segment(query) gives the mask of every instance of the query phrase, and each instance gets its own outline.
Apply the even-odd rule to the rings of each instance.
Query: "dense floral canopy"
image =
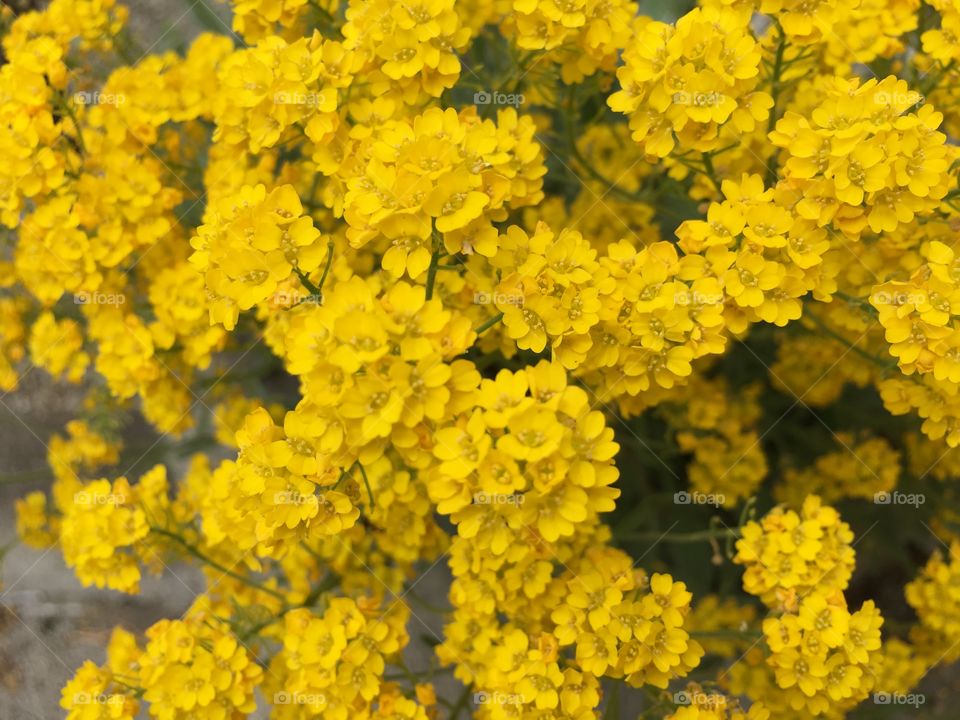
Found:
[[[960,1],[950,0],[705,0],[671,24],[648,17],[628,0],[232,0],[232,28],[215,24],[180,52],[135,47],[124,7],[113,0],[53,0],[42,11],[4,12],[0,85],[0,389],[11,393],[32,366],[88,392],[84,412],[48,442],[53,487],[18,501],[18,534],[31,547],[57,547],[82,584],[137,594],[142,576],[179,559],[203,567],[208,585],[183,616],[153,624],[142,638],[118,627],[101,665],[88,660],[62,690],[69,720],[243,718],[267,707],[273,718],[452,720],[469,709],[481,720],[588,720],[615,709],[621,686],[643,690],[646,716],[676,720],[841,718],[860,704],[903,702],[932,667],[960,659],[960,539],[949,481],[960,471],[960,95]],[[926,535],[906,584],[873,599],[855,573],[880,574],[895,541],[859,545],[861,508],[870,504],[887,525],[908,524]],[[167,440],[204,447],[186,461],[130,472],[123,424],[135,412]],[[404,652],[425,630],[413,587],[437,564],[450,568],[429,668],[407,668]],[[672,565],[660,549],[676,541],[713,563]],[[434,680],[449,672],[464,689],[459,700],[439,694]],[[885,602],[906,619],[884,626]]]

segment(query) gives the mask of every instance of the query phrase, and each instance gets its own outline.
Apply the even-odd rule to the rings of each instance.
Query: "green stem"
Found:
[[[318,295],[321,291],[332,267],[334,251],[334,243],[331,238],[327,245],[328,252],[325,266],[317,287]]]
[[[499,312],[498,314],[490,318],[475,328],[475,332],[479,335],[481,334],[498,323],[504,318],[504,312]]]
[[[828,326],[816,315],[806,309],[805,316],[810,318],[820,331],[831,338],[839,342],[863,358],[877,365],[884,370],[889,370],[896,365],[896,361],[883,362],[883,360],[852,343],[845,337]]]
[[[952,60],[945,66],[925,84],[921,85],[920,94],[925,97],[936,88],[942,78],[951,71],[955,64],[955,60]]]
[[[604,715],[604,720],[618,720],[620,713],[620,692],[621,682],[614,680],[612,684],[612,690]]]
[[[712,161],[712,157],[710,153],[704,152],[702,156],[705,174],[710,180],[719,193],[721,190],[721,184],[717,177]]]
[[[646,201],[650,199],[646,194],[627,191],[595,169],[580,152],[576,142],[578,135],[578,123],[575,118],[575,86],[571,85],[568,96],[566,118],[566,143],[569,156],[576,160],[587,172],[593,178],[598,181],[609,191],[625,200],[632,201]]]
[[[415,672],[407,669],[405,665],[398,664],[399,667],[403,668],[405,672],[401,673],[385,673],[382,678],[386,681],[395,681],[404,679],[408,679],[414,684],[423,680],[429,680],[437,675],[448,674],[454,671],[452,667],[431,669],[423,672]]]
[[[323,594],[335,588],[340,579],[337,575],[331,572],[327,574],[321,582],[314,588],[310,592],[301,603],[286,605],[277,615],[266,619],[252,626],[244,632],[242,639],[245,641],[252,636],[257,635],[260,631],[283,618],[290,611],[296,609],[312,607]]]
[[[299,268],[294,267],[293,271],[297,276],[304,287],[310,294],[319,297],[320,295],[320,289],[312,283],[307,275],[302,272]]]
[[[717,631],[690,631],[689,636],[698,639],[757,639],[762,637],[763,633],[759,631],[715,630]]]
[[[371,508],[375,507],[375,503],[374,498],[372,491],[364,466],[358,460],[354,463],[359,469],[366,487],[368,494],[370,500]]]
[[[680,543],[688,543],[707,542],[718,539],[730,537],[739,538],[738,530],[725,528],[721,530],[709,530],[686,533],[660,533],[655,531],[651,532],[630,532],[620,533],[615,536],[617,540],[632,541],[654,541]]]
[[[151,526],[150,531],[167,538],[179,544],[187,553],[227,576],[278,599],[285,600],[283,593],[263,586],[248,577],[235,572],[212,559],[195,546],[176,533],[157,527]]]
[[[70,118],[75,128],[77,137],[76,137],[78,148],[82,156],[86,156],[86,145],[84,141],[81,127],[75,111],[65,97],[61,106],[66,115]]]
[[[434,249],[428,269],[426,284],[426,300],[432,299],[441,252],[441,243],[437,241],[436,232],[434,229]]]
[[[773,102],[768,120],[767,135],[774,130],[778,119],[777,106],[781,89],[781,76],[784,64],[784,55],[786,47],[786,34],[777,23],[779,37],[771,79],[771,90],[770,95]],[[777,175],[776,165],[771,157],[771,164],[767,166],[767,172],[765,184],[769,186],[773,185]]]

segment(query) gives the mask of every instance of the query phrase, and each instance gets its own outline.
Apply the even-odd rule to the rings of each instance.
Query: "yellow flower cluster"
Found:
[[[842,596],[830,597],[816,590],[802,598],[796,611],[765,620],[763,624],[764,639],[772,652],[766,661],[773,667],[778,686],[784,690],[782,702],[796,711],[803,711],[816,715],[854,707],[865,698],[874,685],[870,667],[881,645],[880,630],[883,619],[872,601],[865,602],[859,611],[850,613]]]
[[[795,203],[795,214],[820,226],[829,226],[856,240],[869,228],[874,233],[895,231],[899,226],[933,210],[951,187],[951,179],[947,171],[956,154],[945,142],[947,137],[937,130],[944,117],[928,104],[911,113],[922,98],[903,81],[891,76],[879,81],[875,78],[865,82],[835,78],[820,85],[823,100],[804,114],[788,110],[769,137],[772,143],[783,149],[784,186],[781,191]]]
[[[252,154],[288,138],[294,127],[315,143],[323,143],[338,127],[338,91],[350,84],[357,62],[354,56],[339,43],[324,40],[316,33],[310,40],[302,39],[289,45],[276,35],[266,38],[253,48],[227,56],[218,66],[218,78],[224,90],[215,96],[218,102],[214,103],[215,139],[220,138],[229,145],[246,144]]]
[[[834,508],[822,504],[819,497],[811,495],[805,499],[800,512],[779,506],[767,513],[759,522],[751,521],[742,528],[742,537],[737,541],[735,562],[744,565],[743,586],[746,591],[759,597],[768,607],[795,611],[804,598],[815,591],[829,597],[847,587],[854,566],[853,533]]]
[[[598,71],[612,72],[615,68],[618,52],[629,44],[631,31],[637,11],[636,3],[626,0],[615,0],[604,2],[592,0],[515,0],[509,4],[512,11],[503,15],[501,26],[507,37],[515,37],[517,47],[530,52],[534,59],[528,70],[544,62],[559,64],[563,81],[570,84],[579,82]]]
[[[707,152],[718,149],[766,122],[773,102],[769,94],[757,90],[760,78],[761,49],[749,30],[749,13],[723,11],[711,8],[697,8],[672,25],[653,22],[640,26],[624,52],[624,64],[616,73],[622,89],[609,98],[610,108],[629,116],[633,139],[642,145],[648,154],[665,157],[679,147],[684,151]]]
[[[534,142],[535,125],[529,117],[520,116],[511,108],[499,111],[496,122],[481,119],[473,109],[461,110],[432,108],[411,119],[390,119],[401,109],[389,101],[379,100],[367,111],[381,116],[376,132],[332,144],[317,161],[324,172],[337,173],[339,180],[332,189],[349,227],[346,234],[352,247],[362,247],[377,239],[384,250],[383,268],[395,276],[423,277],[439,239],[448,253],[493,255],[497,248],[497,233],[491,222],[505,220],[509,209],[534,204],[542,198],[542,177],[546,171],[540,147]]]
[[[791,468],[785,472],[783,484],[778,487],[777,497],[780,501],[799,506],[807,494],[816,493],[825,503],[833,503],[844,498],[859,498],[870,500],[888,494],[896,487],[901,471],[901,455],[881,437],[865,438],[859,441],[848,433],[837,433],[836,441],[842,447],[834,452],[818,457],[811,466],[800,470]]]
[[[84,583],[131,593],[138,592],[140,577],[137,554],[145,548],[139,544],[150,532],[148,513],[155,512],[166,502],[167,486],[166,469],[162,466],[158,466],[140,478],[135,487],[122,477],[114,481],[99,480],[81,485],[64,511],[60,536],[67,565],[74,568],[78,578]]]
[[[303,214],[303,208],[294,188],[289,185],[277,187],[268,194],[263,185],[242,187],[237,197],[223,199],[213,211],[214,221],[201,226],[191,242],[195,250],[190,260],[204,275],[206,289],[210,296],[210,322],[223,325],[228,331],[235,328],[240,311],[248,310],[276,293],[282,282],[294,273],[308,275],[323,263],[324,247],[310,217]]]
[[[116,629],[109,644],[106,664],[100,668],[88,660],[63,690],[61,705],[67,712],[67,720],[94,720],[107,717],[126,720],[136,717],[140,706],[140,695],[131,691],[138,683],[147,690],[141,696],[151,707],[151,716],[163,720],[175,718],[202,717],[223,720],[245,717],[257,707],[253,691],[263,681],[264,670],[213,611],[206,596],[199,596],[180,620],[161,620],[146,630],[146,646],[141,650],[133,634]]]
[[[816,227],[813,222],[791,212],[771,188],[766,188],[760,175],[744,175],[739,183],[723,180],[722,189],[725,201],[709,205],[706,220],[686,221],[677,231],[681,248],[689,254],[698,253],[708,268],[722,280],[723,298],[732,301],[726,314],[727,323],[734,332],[742,332],[748,322],[762,321],[780,326],[799,318],[802,312],[800,298],[830,282],[831,268],[823,262],[830,245],[826,231]]]
[[[460,77],[461,63],[457,53],[465,48],[471,36],[469,25],[465,20],[471,7],[458,8],[453,0],[419,0],[399,5],[386,0],[350,0],[345,11],[346,23],[341,27],[345,48],[361,53],[365,60],[363,68],[364,76],[374,89],[374,95],[386,94],[407,104],[414,105],[420,102],[422,95],[438,97]]]
[[[691,381],[677,399],[679,403],[678,407],[664,406],[671,425],[677,429],[676,442],[680,449],[693,455],[687,469],[691,490],[715,497],[719,505],[734,506],[754,493],[766,477],[769,469],[755,426],[761,411],[757,401],[759,387],[743,389],[736,396],[722,382],[710,382],[698,378]]]
[[[664,720],[767,720],[771,717],[770,712],[763,704],[758,702],[751,705],[749,709],[744,709],[738,699],[718,692],[710,692],[697,683],[689,683],[684,689],[675,694],[675,700],[680,701],[683,705],[672,713],[666,716]]]
[[[378,699],[383,702],[385,659],[394,656],[406,641],[404,623],[408,614],[396,611],[381,612],[377,607],[359,604],[348,598],[335,598],[320,618],[305,608],[292,611],[284,617],[282,649],[275,655],[269,667],[265,690],[274,692],[273,701],[277,708],[275,718],[327,717],[345,720],[354,714],[370,712]],[[415,703],[395,713],[411,720],[426,720],[425,708]]]
[[[948,558],[940,551],[934,553],[917,578],[906,585],[905,592],[906,600],[915,610],[920,621],[921,638],[934,648],[930,653],[945,657],[947,662],[954,662],[959,656],[960,625],[957,618],[957,608],[960,596],[957,590],[957,579],[960,568],[958,557],[960,545],[955,542],[948,548]]]

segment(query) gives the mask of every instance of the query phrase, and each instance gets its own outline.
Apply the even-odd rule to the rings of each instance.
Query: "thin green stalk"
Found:
[[[781,89],[781,77],[784,65],[784,55],[786,47],[786,35],[783,29],[777,24],[779,39],[775,57],[773,70],[771,76],[771,83],[770,94],[773,104],[770,110],[767,130],[768,134],[774,130],[778,119],[777,106]],[[768,186],[773,185],[777,175],[776,165],[771,157],[771,164],[767,166],[767,171],[765,183]]]
[[[889,370],[896,365],[896,361],[885,362],[881,359],[852,343],[845,337],[828,326],[816,315],[806,309],[805,316],[810,318],[820,331],[831,338],[839,342],[863,358],[877,365],[884,370]]]
[[[285,600],[283,593],[263,586],[248,577],[235,572],[212,559],[195,546],[177,534],[162,528],[151,526],[150,531],[167,538],[179,544],[187,553],[227,576],[267,594],[281,600]]]
[[[75,111],[67,100],[64,97],[61,107],[67,116],[71,119],[76,131],[76,137],[78,148],[82,156],[86,156],[87,153],[86,148],[81,127]]]
[[[320,289],[310,281],[309,277],[298,268],[294,267],[293,270],[303,286],[311,295],[319,297],[320,295]]]
[[[319,294],[322,290],[325,282],[331,269],[333,261],[334,249],[334,243],[332,239],[327,244],[328,253],[325,266],[317,287],[317,293]]]
[[[375,503],[374,498],[372,491],[364,466],[358,461],[355,462],[355,464],[359,469],[363,479],[370,500],[371,508],[375,507]]]
[[[433,296],[436,278],[441,252],[442,243],[438,242],[437,232],[434,229],[433,240],[434,248],[427,274],[426,287],[426,299],[430,300]]]
[[[704,167],[704,173],[709,179],[717,191],[721,192],[721,184],[717,176],[713,165],[711,153],[704,152],[702,155],[702,159]]]
[[[680,543],[710,542],[714,540],[730,537],[738,538],[739,534],[736,530],[725,528],[721,530],[709,530],[686,533],[660,533],[655,531],[649,532],[630,532],[620,533],[615,536],[616,540],[629,541],[654,541]]]
[[[693,638],[700,639],[758,639],[763,637],[763,633],[759,631],[715,630],[717,631],[692,631],[688,634]]]
[[[397,665],[405,671],[401,673],[385,673],[382,678],[386,681],[396,681],[406,679],[410,680],[412,684],[416,684],[422,681],[431,679],[437,675],[453,673],[453,667],[437,668],[432,668],[426,671],[420,672],[415,672],[410,670],[404,665]]]
[[[620,694],[621,682],[614,680],[612,683],[612,690],[604,715],[604,720],[618,720],[620,713]]]
[[[499,312],[498,314],[490,318],[475,328],[475,332],[479,335],[481,334],[498,323],[504,318],[504,312]]]
[[[252,626],[244,632],[242,639],[245,640],[257,634],[265,628],[281,619],[291,610],[312,607],[323,594],[335,588],[341,579],[335,573],[330,572],[323,579],[300,603],[289,604],[280,610],[278,614],[262,621]]]

